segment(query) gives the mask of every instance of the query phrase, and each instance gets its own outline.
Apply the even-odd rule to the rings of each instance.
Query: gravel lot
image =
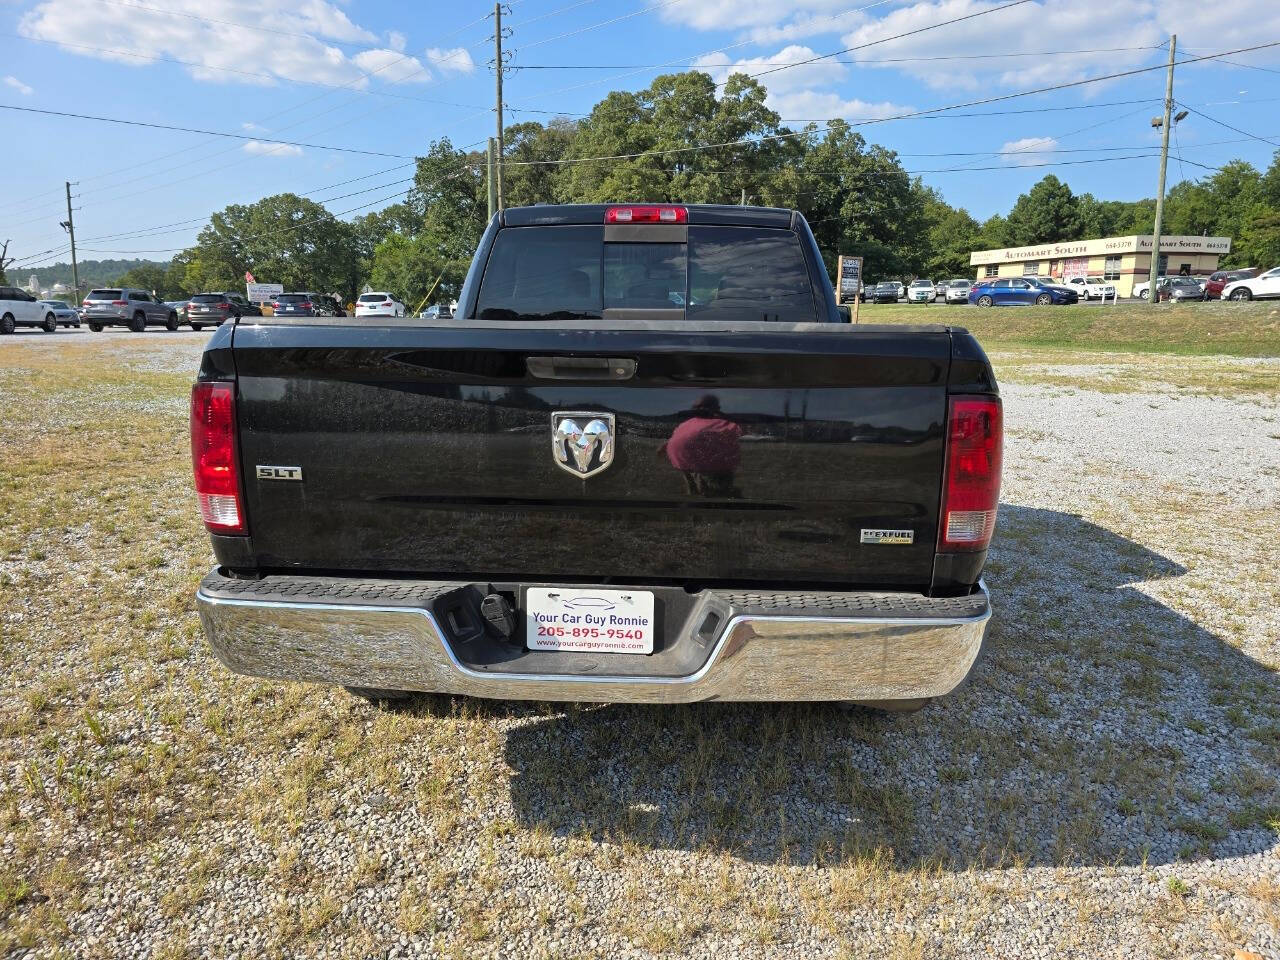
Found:
[[[227,674],[203,646],[190,595],[212,560],[190,502],[185,447],[186,388],[204,338],[191,333],[102,334],[15,335],[0,342],[0,393],[12,399],[0,428],[0,863],[0,956],[257,956],[1232,957],[1236,949],[1280,959],[1280,547],[1280,387],[1216,395],[1203,389],[1220,358],[1141,358],[1141,380],[1114,376],[1126,355],[1035,357],[1000,351],[1008,428],[1004,498],[988,576],[996,611],[988,654],[965,689],[915,715],[890,717],[821,706],[568,707],[420,698],[403,710],[381,711],[327,688],[260,682]],[[1273,360],[1231,360],[1259,377],[1278,370]]]

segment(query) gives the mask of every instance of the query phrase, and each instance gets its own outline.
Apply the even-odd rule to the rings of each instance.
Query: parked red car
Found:
[[[1204,300],[1220,299],[1225,285],[1237,279],[1249,279],[1257,276],[1258,272],[1257,268],[1242,268],[1233,270],[1222,270],[1214,272],[1205,283]]]

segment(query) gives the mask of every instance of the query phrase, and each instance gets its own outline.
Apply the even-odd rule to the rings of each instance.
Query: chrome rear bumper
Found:
[[[694,672],[678,676],[609,673],[611,654],[574,662],[576,673],[510,672],[499,665],[476,669],[460,661],[432,608],[432,600],[467,585],[358,580],[335,590],[334,581],[280,576],[258,581],[230,581],[215,570],[201,585],[196,600],[206,635],[217,658],[234,672],[268,678],[497,698],[597,702],[671,703],[701,701],[910,700],[946,695],[962,682],[979,656],[991,610],[985,585],[969,597],[935,599],[900,593],[824,594],[717,594],[729,612],[715,636],[708,638],[706,661]]]

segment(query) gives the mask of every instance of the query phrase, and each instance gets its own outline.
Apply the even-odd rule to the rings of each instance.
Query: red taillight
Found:
[[[971,294],[975,293],[978,289],[978,285],[974,285],[970,287],[969,292]]]
[[[219,309],[226,310],[230,310],[230,303],[224,302],[217,305]]]
[[[190,418],[193,471],[200,511],[208,531],[221,534],[243,534],[247,533],[240,487],[239,470],[235,436],[235,415],[234,384],[227,382],[197,382],[192,388]]]
[[[115,300],[111,302],[111,306],[128,306],[127,301],[123,300]]]
[[[298,305],[300,309],[312,309],[312,302],[303,302]]]
[[[605,224],[654,223],[688,223],[687,209],[683,207],[643,205],[645,206],[623,206],[606,208]]]
[[[996,519],[1000,489],[1003,431],[1001,402],[997,397],[952,397],[949,402],[943,488],[938,541],[939,552],[977,551],[986,549],[990,542]]]

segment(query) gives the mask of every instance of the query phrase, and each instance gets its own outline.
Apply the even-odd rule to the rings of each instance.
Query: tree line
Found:
[[[720,89],[706,73],[684,72],[659,77],[645,90],[610,92],[585,118],[518,123],[505,128],[504,197],[507,206],[541,203],[637,201],[703,203],[747,203],[797,208],[807,217],[833,276],[837,254],[863,255],[868,279],[968,276],[971,250],[1152,232],[1155,200],[1107,201],[1073,191],[1051,173],[1018,198],[1008,213],[980,222],[905,170],[895,152],[870,142],[844,121],[792,130],[766,104],[766,89],[753,79],[734,74]],[[262,280],[354,298],[365,283],[397,293],[411,308],[421,300],[444,303],[456,296],[485,223],[487,200],[484,154],[459,150],[442,138],[417,159],[412,187],[402,201],[345,222],[314,201],[287,192],[213,213],[194,244],[168,263],[136,267],[117,281],[155,290],[168,300],[204,290],[239,289],[246,269]],[[1178,182],[1166,198],[1164,233],[1226,235],[1235,239],[1229,264],[1269,267],[1280,263],[1280,150],[1266,172],[1236,159],[1205,179]]]

